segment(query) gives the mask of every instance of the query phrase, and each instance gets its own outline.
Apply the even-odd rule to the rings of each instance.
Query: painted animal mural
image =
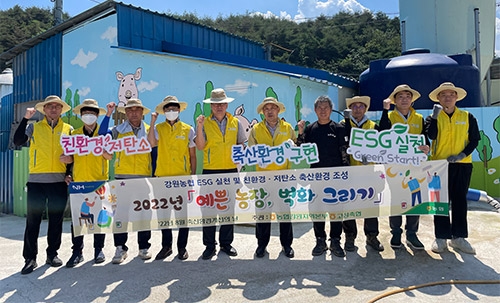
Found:
[[[245,112],[244,105],[242,104],[235,109],[234,113],[234,117],[238,119],[243,127],[245,131],[246,137],[248,141],[248,136],[252,127],[259,122],[258,121],[257,119],[252,119],[254,120],[250,121],[244,116],[243,115]]]
[[[118,101],[119,99],[118,106],[123,108],[127,103],[129,99],[134,98],[138,98],[138,91],[136,83],[141,78],[142,74],[142,68],[140,67],[136,69],[135,74],[128,74],[124,75],[121,71],[116,71],[116,78],[120,83],[118,94]]]

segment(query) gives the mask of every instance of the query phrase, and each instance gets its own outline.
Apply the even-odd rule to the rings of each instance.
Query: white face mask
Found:
[[[167,120],[171,121],[175,121],[178,117],[179,116],[179,112],[177,111],[168,111],[170,112],[165,112],[165,116]]]
[[[82,114],[81,120],[87,125],[93,125],[97,120],[97,116],[93,114],[84,114],[83,116]]]

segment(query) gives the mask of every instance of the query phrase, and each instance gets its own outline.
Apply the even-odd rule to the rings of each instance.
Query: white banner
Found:
[[[388,130],[378,131],[374,129],[351,128],[349,147],[346,152],[352,155],[355,160],[362,161],[364,157],[367,162],[379,163],[411,165],[418,166],[427,160],[427,155],[418,148],[426,144],[425,136],[421,134],[408,134],[409,126],[405,124],[396,123]]]
[[[151,178],[126,179],[103,182],[70,183],[71,209],[75,234],[108,233],[183,227],[194,227],[227,224],[288,221],[301,222],[354,219],[405,214],[427,214],[448,215],[447,170],[448,164],[445,160],[423,162],[421,166],[386,164],[361,166],[237,173]]]

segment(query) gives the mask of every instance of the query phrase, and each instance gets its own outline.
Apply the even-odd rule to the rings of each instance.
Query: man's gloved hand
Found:
[[[453,163],[460,161],[466,157],[466,156],[463,152],[457,155],[449,156],[447,159],[448,162]]]
[[[288,141],[284,141],[287,143],[292,147],[295,147],[296,145],[294,141],[291,139],[286,140]]]
[[[347,120],[351,118],[351,114],[352,110],[350,109],[345,109],[343,112],[344,119],[347,121]]]
[[[369,163],[366,156],[364,155],[362,155],[361,163],[364,165],[368,165]]]
[[[439,114],[443,108],[442,107],[441,105],[437,104],[435,104],[433,108],[433,112],[431,116],[432,119],[437,119]]]

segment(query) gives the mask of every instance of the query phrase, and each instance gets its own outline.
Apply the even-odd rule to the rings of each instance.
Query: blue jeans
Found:
[[[419,217],[421,216],[415,215],[407,215],[406,218],[406,223],[405,228],[407,237],[411,235],[416,235],[416,234],[418,230],[419,222]],[[401,227],[402,225],[402,216],[391,216],[390,215],[389,220],[392,235],[401,235],[403,231]]]

